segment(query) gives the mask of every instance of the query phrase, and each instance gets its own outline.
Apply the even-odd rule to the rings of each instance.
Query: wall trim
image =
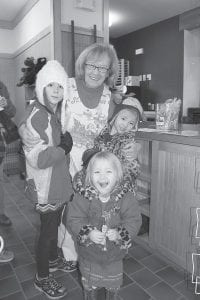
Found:
[[[48,27],[47,27],[34,37],[20,48],[15,52],[13,54],[13,58],[15,58],[38,42],[43,38],[51,33],[51,29],[49,25]]]
[[[109,0],[104,0],[103,3],[103,25],[104,37],[104,41],[105,43],[109,43]]]
[[[13,23],[11,21],[1,20],[0,21],[0,29],[4,29],[11,30],[13,29]]]
[[[77,26],[75,26],[74,29],[75,30],[75,34],[89,35],[89,36],[91,35],[92,37],[93,33],[93,28],[90,29]],[[61,31],[67,32],[71,32],[71,26],[68,24],[61,24]],[[103,37],[103,33],[102,32],[97,30],[97,37]]]
[[[16,16],[14,20],[12,21],[8,21],[0,20],[0,28],[3,29],[13,30],[18,24],[28,13],[33,7],[33,6],[37,4],[40,0],[29,0],[19,12]]]

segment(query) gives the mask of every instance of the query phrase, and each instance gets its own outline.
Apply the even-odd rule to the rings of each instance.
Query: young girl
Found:
[[[29,106],[27,113],[28,115],[24,121],[26,128],[31,132],[33,136],[38,138],[38,143],[34,145],[26,144],[23,146],[26,160],[27,182],[27,192],[31,198],[36,204],[36,209],[40,215],[41,224],[40,229],[36,255],[37,271],[34,284],[36,288],[43,292],[49,299],[59,299],[66,294],[66,289],[53,278],[49,273],[58,270],[69,272],[69,267],[66,261],[58,256],[57,248],[58,232],[58,227],[60,222],[62,209],[65,203],[69,201],[72,191],[71,180],[69,172],[69,165],[67,159],[68,154],[72,147],[72,138],[68,132],[61,134],[61,125],[57,114],[59,106],[66,97],[67,89],[66,85],[67,75],[63,67],[56,61],[50,61],[37,73],[36,88],[37,100]]]
[[[82,276],[82,281],[85,295],[85,299],[95,299],[95,293],[97,293],[97,287],[105,287],[107,293],[113,299],[117,299],[117,293],[122,283],[123,273],[122,260],[131,245],[131,239],[136,236],[141,224],[141,217],[138,204],[133,194],[126,185],[123,179],[123,173],[121,164],[118,158],[112,153],[104,151],[95,153],[91,158],[86,155],[84,163],[88,163],[85,177],[82,183],[82,188],[74,196],[73,201],[69,203],[68,218],[67,216],[68,227],[71,231],[77,246],[77,250],[79,255],[79,265]]]
[[[94,143],[94,147],[101,150],[106,150],[113,153],[118,157],[122,164],[124,173],[126,176],[130,176],[130,177],[134,183],[137,176],[139,171],[139,167],[138,154],[140,150],[140,144],[135,142],[135,134],[138,129],[138,125],[139,121],[142,117],[142,108],[140,104],[139,106],[137,101],[136,103],[133,98],[127,98],[120,104],[116,105],[115,109],[108,123],[95,140]],[[130,147],[132,143],[132,155],[129,157],[126,150]]]

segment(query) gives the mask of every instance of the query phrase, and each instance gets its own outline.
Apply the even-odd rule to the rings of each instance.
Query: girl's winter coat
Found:
[[[82,187],[79,179],[85,177],[83,176],[77,177],[79,182],[73,184],[78,191],[74,196],[73,201],[69,203],[67,222],[76,242],[79,258],[87,261],[106,265],[112,262],[121,260],[126,254],[128,249],[131,245],[131,239],[136,236],[141,225],[141,216],[138,204],[134,194],[130,190],[131,188],[129,183],[124,182],[112,192],[110,200],[106,203],[102,203],[99,199],[97,190],[93,186]],[[105,246],[93,243],[88,237],[89,232],[95,228],[101,231],[102,225],[106,225],[110,228],[117,228],[120,235],[120,237],[115,243],[106,239],[106,252],[105,250]]]
[[[27,181],[27,191],[30,197],[39,204],[39,209],[43,212],[56,209],[69,200],[72,193],[71,180],[69,172],[69,158],[66,157],[65,152],[59,145],[61,141],[61,123],[56,115],[51,108],[45,95],[44,89],[49,83],[56,82],[63,86],[65,96],[67,85],[67,77],[63,68],[55,61],[49,61],[38,74],[36,82],[36,88],[37,100],[29,108],[29,114],[25,121],[26,126],[39,140],[38,144],[33,146],[27,145],[24,146],[24,150],[26,159]],[[69,141],[69,150],[72,146],[72,142],[71,137],[68,133]]]

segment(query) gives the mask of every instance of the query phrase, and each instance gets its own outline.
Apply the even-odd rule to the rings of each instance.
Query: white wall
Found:
[[[96,25],[98,31],[103,31],[103,0],[95,0],[96,6],[95,11],[91,11],[83,9],[77,8],[76,9],[75,4],[76,0],[62,0],[61,3],[61,8],[62,6],[61,13],[61,20],[62,24],[71,24],[71,20],[74,20],[74,25],[77,26],[90,29],[93,28],[93,25]]]
[[[50,25],[50,0],[39,0],[33,7],[24,17],[17,25],[13,30],[0,29],[0,53],[6,53],[10,54],[14,53],[18,50],[38,34]]]
[[[39,0],[34,6],[15,28],[13,32],[14,42],[14,47],[15,51],[17,50],[25,44],[50,25],[50,0]]]
[[[196,107],[200,108],[200,28],[195,29],[190,31],[186,30],[184,32],[184,69],[183,88],[184,86],[183,93],[183,115],[187,115],[187,111],[188,107]]]
[[[13,37],[13,31],[11,30],[4,29],[0,29],[0,53],[4,53],[11,54],[13,53],[14,46]]]

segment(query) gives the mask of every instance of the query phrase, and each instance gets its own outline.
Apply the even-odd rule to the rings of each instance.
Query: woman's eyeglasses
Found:
[[[102,66],[97,66],[92,64],[86,63],[85,66],[86,66],[88,70],[90,70],[94,71],[95,69],[99,70],[97,71],[104,74],[110,69]]]

